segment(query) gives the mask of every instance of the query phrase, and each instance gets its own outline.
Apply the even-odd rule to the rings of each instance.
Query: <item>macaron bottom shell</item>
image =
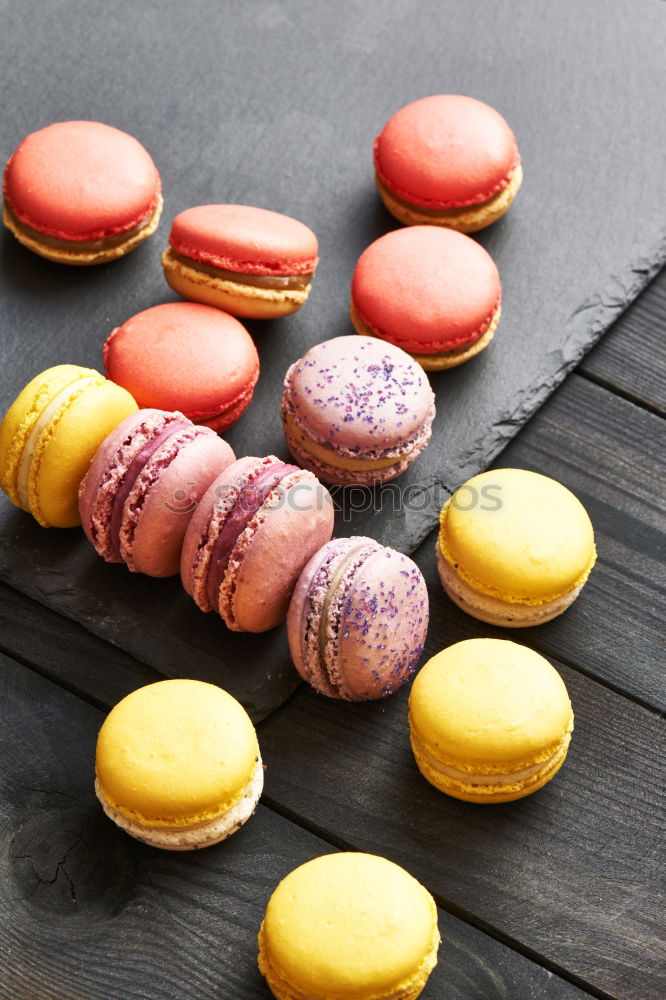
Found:
[[[279,290],[243,283],[243,275],[239,273],[237,282],[217,276],[197,268],[194,260],[191,265],[177,259],[168,248],[162,255],[162,264],[166,281],[175,292],[186,299],[218,308],[238,317],[256,319],[277,319],[293,314],[301,308],[309,296],[310,285],[305,289]]]
[[[24,247],[47,260],[57,263],[78,266],[88,266],[110,262],[127,254],[152,235],[158,227],[163,207],[163,199],[160,193],[153,209],[146,219],[123,234],[95,241],[57,240],[46,237],[34,229],[21,223],[10,209],[6,202],[3,202],[3,223]]]
[[[463,611],[475,618],[488,624],[509,628],[520,628],[543,624],[554,619],[567,610],[581,592],[583,585],[575,587],[564,595],[537,605],[527,605],[499,599],[476,590],[466,581],[460,577],[444,557],[437,541],[436,552],[438,574],[443,587],[450,599]]]
[[[298,427],[284,420],[284,433],[287,446],[291,455],[302,467],[310,470],[323,482],[334,485],[358,485],[371,486],[389,481],[400,475],[410,467],[427,445],[431,436],[430,426],[406,454],[397,456],[393,459],[378,459],[375,464],[372,459],[361,460],[347,459],[343,457],[335,458],[340,464],[331,464],[327,461],[329,454],[333,457],[335,453],[307,437]]]
[[[386,183],[376,174],[375,179],[376,188],[384,205],[394,218],[406,225],[439,225],[465,233],[476,232],[492,224],[504,215],[511,205],[522,184],[523,178],[523,168],[519,163],[512,173],[505,187],[486,201],[466,206],[444,209],[427,209],[422,206],[408,202],[390,190]]]
[[[409,352],[425,371],[436,371],[445,370],[459,366],[479,354],[489,345],[493,338],[501,317],[501,307],[498,307],[488,325],[478,338],[465,345],[451,350],[430,354],[420,354]],[[371,336],[385,339],[367,325],[352,302],[350,306],[350,315],[352,323],[357,333],[362,336]]]
[[[542,788],[554,777],[565,761],[570,741],[570,731],[563,738],[561,744],[546,761],[511,772],[502,773],[492,772],[475,774],[438,762],[428,751],[416,732],[413,722],[410,717],[410,743],[418,769],[430,784],[446,794],[461,800],[479,804],[496,804],[513,801],[525,797]]]
[[[140,822],[136,819],[130,819],[113,806],[105,797],[99,779],[95,779],[95,791],[105,813],[112,821],[132,837],[152,847],[174,851],[183,851],[203,848],[217,844],[228,838],[250,819],[255,810],[263,789],[264,777],[264,769],[261,757],[258,757],[254,772],[239,801],[229,810],[220,816],[194,824],[174,827],[152,826],[149,821]]]
[[[259,969],[276,1000],[346,1000],[346,995],[339,993],[315,994],[302,992],[290,981],[286,979],[272,962],[266,940],[265,922],[261,923],[258,939],[259,952],[258,959]],[[438,934],[431,950],[419,967],[409,979],[400,983],[397,989],[387,993],[379,993],[375,991],[367,995],[369,1000],[417,1000],[427,985],[427,981],[436,964],[440,941]],[[362,993],[349,994],[356,1000],[364,1000]]]

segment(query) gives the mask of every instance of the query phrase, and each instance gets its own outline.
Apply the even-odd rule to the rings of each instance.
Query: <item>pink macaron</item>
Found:
[[[293,589],[303,567],[317,549],[330,539],[333,528],[333,504],[329,493],[311,473],[285,463],[273,456],[263,458],[247,457],[234,462],[211,484],[193,515],[186,533],[181,556],[181,576],[184,586],[202,611],[217,610],[229,628],[236,631],[261,632],[273,627],[285,618]]]
[[[522,182],[522,167],[515,137],[504,118],[493,108],[481,101],[467,96],[447,94],[423,98],[404,107],[391,117],[375,140],[374,155],[377,188],[387,208],[394,216],[407,225],[424,224],[448,226],[463,232],[472,232],[491,224],[508,209]]]
[[[291,655],[299,674],[322,694],[349,700],[376,699],[394,693],[415,670],[425,642],[429,613],[427,588],[419,567],[408,557],[369,538],[361,536],[330,541],[312,557],[301,573],[289,607],[287,625]]]
[[[5,166],[3,187],[3,221],[21,243],[41,256],[61,263],[85,265],[105,262],[126,254],[153,233],[159,221],[162,205],[160,177],[151,156],[138,140],[119,129],[95,121],[68,121],[55,123],[30,134],[23,140]]]
[[[193,207],[180,213],[173,221],[167,249],[162,256],[164,275],[169,285],[185,298],[217,307],[238,316],[253,318],[276,318],[288,315],[299,309],[307,299],[318,260],[318,242],[314,232],[300,221],[276,212],[250,206],[231,204],[214,204]]]
[[[456,231],[430,226],[415,226],[393,231],[379,238],[364,251],[357,264],[351,284],[351,319],[359,335],[379,337],[410,353],[425,370],[439,370],[459,365],[476,355],[489,344],[499,323],[501,306],[501,287],[498,269],[487,251],[470,237]]]
[[[429,442],[435,410],[433,392],[421,367],[403,350],[373,337],[359,337],[353,335],[334,338],[313,347],[289,369],[285,377],[281,411],[287,446],[296,460],[328,483],[373,485],[394,478],[410,466]]]
[[[83,529],[98,553],[108,562],[124,562],[130,570],[157,577],[165,577],[178,573],[183,539],[193,511],[210,484],[235,458],[232,448],[208,428],[196,426],[181,413],[144,408],[127,417],[104,441],[96,453],[79,489],[79,507]]]
[[[107,377],[129,391],[140,406],[180,411],[195,422],[222,431],[238,419],[250,403],[259,373],[259,360],[256,348],[247,330],[237,319],[213,307],[194,303],[172,302],[149,308],[133,316],[109,335],[102,349]]]

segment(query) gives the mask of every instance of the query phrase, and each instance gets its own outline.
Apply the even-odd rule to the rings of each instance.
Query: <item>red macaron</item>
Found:
[[[53,124],[30,134],[23,140],[6,164],[3,182],[3,221],[21,243],[39,255],[58,262],[79,265],[102,263],[126,254],[155,231],[162,208],[160,176],[149,153],[134,137],[112,126],[93,121],[67,121]]]
[[[279,213],[250,206],[230,204],[214,204],[192,207],[174,218],[169,239],[170,245],[161,258],[166,280],[171,287],[185,298],[221,308],[235,315],[252,318],[277,318],[295,312],[307,299],[318,260],[318,241],[312,230],[297,220]]]
[[[363,336],[376,336],[408,352],[427,370],[438,370],[457,366],[477,354],[490,343],[499,322],[501,307],[501,287],[498,269],[487,251],[471,238],[454,230],[430,226],[413,226],[388,233],[371,244],[360,257],[353,276],[351,288],[351,318],[356,331]]]
[[[504,118],[493,108],[481,101],[467,96],[447,94],[423,98],[403,107],[391,117],[375,140],[374,155],[377,188],[387,208],[394,216],[407,225],[421,224],[442,225],[464,232],[472,232],[491,224],[508,209],[522,182],[522,167],[515,137]]]
[[[259,375],[259,360],[256,348],[248,332],[237,319],[213,307],[191,303],[168,303],[152,307],[133,316],[109,335],[103,348],[104,362],[108,378],[127,389],[141,407],[180,411],[193,421],[221,431],[237,420],[249,404]]]
[[[293,590],[303,567],[317,550],[331,538],[334,513],[331,496],[312,473],[283,462],[274,456],[262,458],[249,457],[238,460],[226,468],[205,493],[191,519],[186,532],[181,557],[181,576],[184,586],[202,611],[217,610],[229,628],[236,631],[261,632],[274,627],[285,617]]]

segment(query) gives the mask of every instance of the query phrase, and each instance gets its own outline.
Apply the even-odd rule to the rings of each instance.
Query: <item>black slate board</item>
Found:
[[[492,347],[473,363],[433,378],[439,406],[432,443],[410,472],[380,492],[347,491],[337,533],[368,533],[410,552],[431,528],[439,501],[463,479],[485,467],[666,259],[666,178],[658,155],[666,143],[661,71],[666,29],[663,3],[534,0],[528,5],[502,0],[415,0],[397,5],[379,0],[333,4],[168,2],[157,7],[120,1],[112,6],[93,0],[42,5],[28,1],[5,5],[0,53],[0,81],[3,91],[0,156],[8,155],[25,133],[53,121],[76,117],[104,120],[136,134],[153,153],[165,183],[165,219],[156,236],[125,260],[83,272],[40,261],[4,234],[0,242],[0,407],[4,409],[27,379],[49,365],[69,361],[101,366],[101,343],[112,328],[140,309],[171,298],[158,265],[172,215],[189,205],[210,201],[240,201],[288,212],[314,227],[320,238],[322,261],[311,300],[302,312],[284,322],[252,325],[261,355],[262,374],[252,407],[227,437],[239,454],[285,453],[277,414],[282,374],[310,344],[351,330],[347,314],[348,284],[357,258],[366,245],[394,225],[372,190],[371,141],[389,114],[408,101],[435,92],[465,92],[488,101],[506,115],[518,137],[526,172],[525,185],[509,215],[479,237],[498,263],[504,286],[504,319]],[[231,637],[220,622],[200,615],[174,582],[144,581],[96,560],[78,532],[43,532],[3,501],[0,505],[0,577],[165,673],[205,677],[229,687],[259,717],[281,702],[294,685],[282,631],[262,637]]]

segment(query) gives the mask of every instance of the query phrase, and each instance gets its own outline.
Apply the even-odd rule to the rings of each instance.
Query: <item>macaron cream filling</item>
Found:
[[[347,588],[358,568],[362,565],[366,558],[378,546],[369,539],[364,538],[357,544],[352,546],[332,571],[332,561],[327,561],[321,568],[315,579],[308,601],[308,611],[303,637],[304,653],[302,662],[306,663],[314,657],[318,665],[318,670],[338,696],[344,696],[345,692],[341,674],[338,667],[339,637],[343,605]],[[318,610],[318,595],[323,589],[325,594],[321,606]]]
[[[485,336],[492,337],[499,323],[502,311],[499,297],[493,309],[477,327],[470,331],[453,337],[444,337],[439,342],[431,340],[427,342],[411,340],[398,341],[364,316],[352,301],[351,306],[351,315],[353,324],[361,335],[373,336],[383,340],[387,340],[411,354],[417,360],[434,360],[443,354],[454,354],[464,351],[469,347]],[[424,349],[429,349],[426,354]]]
[[[455,781],[470,785],[492,786],[509,785],[520,783],[538,774],[546,773],[561,759],[565,756],[570,742],[573,725],[573,715],[569,729],[555,749],[535,763],[524,766],[519,765],[513,770],[495,768],[482,771],[461,768],[440,760],[430,752],[415,730],[413,720],[410,720],[412,730],[411,737],[415,752],[421,755],[432,769]]]
[[[406,451],[394,448],[390,449],[393,453],[389,457],[367,458],[362,459],[338,454],[331,445],[320,444],[305,435],[297,423],[295,418],[287,409],[284,416],[284,421],[288,430],[296,439],[301,448],[316,459],[323,463],[337,468],[361,471],[369,471],[388,468],[407,459],[414,453],[418,453],[422,449],[421,438],[414,446]],[[430,437],[429,427],[427,437]]]
[[[163,835],[171,832],[200,831],[212,824],[219,828],[219,819],[227,819],[219,832],[227,836],[245,822],[253,812],[263,787],[263,764],[261,758],[258,754],[250,781],[233,796],[199,813],[188,815],[160,816],[146,815],[135,809],[131,809],[114,801],[97,774],[95,780],[95,788],[96,794],[106,814],[128,832],[135,836],[153,830],[158,831]],[[132,828],[134,823],[140,828],[140,832]]]
[[[219,595],[234,547],[238,539],[270,495],[288,475],[299,471],[297,467],[279,462],[261,468],[258,474],[247,482],[238,492],[233,505],[226,515],[210,552],[206,583],[207,602],[214,608],[218,605]]]
[[[17,215],[6,198],[3,202],[3,211],[11,228],[18,231],[32,240],[50,247],[67,251],[77,251],[82,253],[110,249],[120,246],[139,233],[160,216],[162,208],[162,195],[158,195],[144,217],[127,228],[106,236],[94,239],[73,235],[69,237],[58,237],[38,229],[21,220]]]
[[[33,469],[33,460],[38,458],[40,437],[47,428],[52,430],[59,416],[63,414],[74,399],[93,386],[102,384],[103,380],[102,375],[76,380],[61,389],[41,412],[35,421],[23,446],[17,468],[16,477],[16,489],[22,508],[30,510],[29,489],[31,473],[36,474],[36,467]]]
[[[468,200],[447,201],[423,198],[393,185],[382,172],[376,158],[376,184],[381,193],[387,194],[406,209],[418,208],[419,214],[440,218],[444,215],[453,219],[462,217],[471,211],[486,208],[490,209],[505,200],[511,201],[522,184],[523,172],[519,159],[501,181],[488,191],[482,192],[477,196]]]
[[[201,273],[220,280],[247,285],[253,287],[285,291],[294,290],[307,290],[310,285],[315,271],[292,274],[276,274],[269,272],[265,274],[230,269],[204,262],[194,257],[190,257],[171,249],[167,251],[167,263],[171,260],[176,261]]]

